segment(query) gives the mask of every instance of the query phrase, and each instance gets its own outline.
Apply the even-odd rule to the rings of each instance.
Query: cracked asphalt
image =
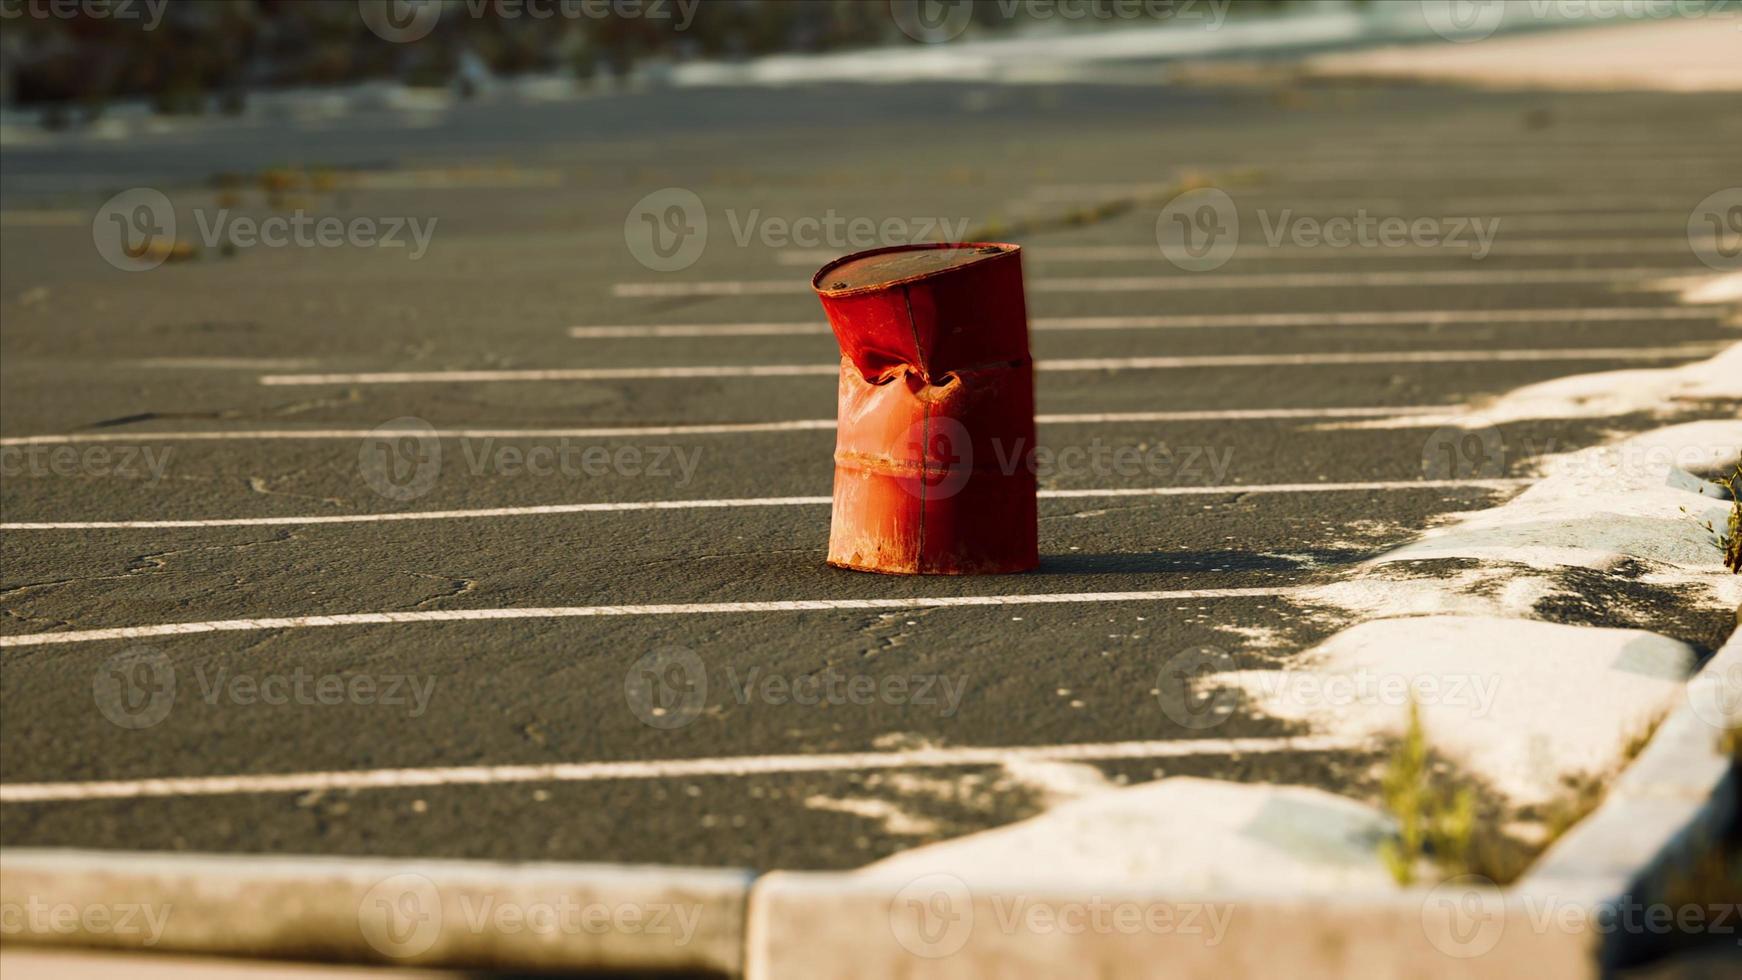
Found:
[[[829,508],[812,504],[218,526],[10,529],[0,539],[0,634],[8,638],[197,621],[455,610],[1272,588],[1324,583],[1449,514],[1494,505],[1510,490],[1476,484],[1411,486],[1458,432],[1325,429],[1326,417],[1230,418],[1231,411],[1461,406],[1564,374],[1685,363],[1736,334],[1720,309],[1681,315],[1657,279],[1710,272],[1687,242],[1691,214],[1735,178],[1742,128],[1729,97],[1481,93],[1371,86],[1271,90],[966,83],[637,92],[560,103],[459,104],[432,117],[369,109],[304,128],[250,121],[193,125],[118,143],[71,138],[0,148],[0,432],[8,441],[0,514],[10,523],[250,520],[829,494],[831,431],[533,435],[518,431],[831,419],[834,383],[826,376],[271,385],[266,374],[833,364],[827,333],[572,338],[570,327],[821,323],[803,251],[851,251],[856,243],[788,241],[798,218],[1022,228],[1036,358],[1398,353],[1388,362],[1040,372],[1036,392],[1042,415],[1199,411],[1203,418],[1045,422],[1045,447],[1126,449],[1137,463],[1043,468],[1043,490],[1197,488],[1191,495],[1043,499],[1039,572],[967,579],[869,577],[823,565]],[[1172,711],[1197,696],[1175,658],[1212,647],[1241,667],[1283,665],[1342,621],[1277,595],[1087,603],[420,621],[19,644],[0,654],[0,783],[88,786],[82,797],[0,803],[0,845],[263,853],[313,853],[843,868],[1036,813],[1057,790],[1061,763],[694,775],[670,762],[909,750],[1278,737],[1300,734],[1235,702],[1210,721]],[[427,247],[219,245],[143,273],[113,269],[94,246],[93,221],[110,195],[141,186],[169,196],[184,241],[215,220],[294,214],[434,222]],[[595,763],[650,763],[652,776],[202,793],[101,791],[120,780]],[[1371,797],[1373,750],[1249,752],[1209,750],[1090,764],[1115,783],[1178,775],[1311,785]],[[1585,242],[1535,250],[1267,247],[1265,229],[1363,214],[1437,222],[1499,219],[1496,242]],[[1228,192],[1249,246],[1212,273],[1181,270],[1156,246],[1158,212],[1178,190],[1205,184]],[[1659,423],[1637,416],[1505,425],[1501,449],[1442,477],[1529,477],[1535,459]],[[640,201],[668,187],[696,194],[709,232],[695,263],[670,273],[645,266],[626,243]],[[1427,312],[1439,321],[1053,330],[1048,319]],[[1726,625],[1661,598],[1629,609],[1561,602],[1546,618],[1654,627],[1709,650]],[[1493,272],[1476,284],[1298,285],[1278,274]],[[792,281],[789,292],[636,296],[617,284]],[[400,439],[358,435],[382,425],[480,430],[404,457]],[[832,678],[876,693],[796,703],[793,690]],[[1144,289],[1057,288],[1057,280],[1156,277]],[[1506,272],[1589,271],[1588,282],[1504,282]],[[1385,488],[1269,494],[1254,487],[1385,482]],[[276,191],[257,175],[283,168],[314,177]],[[1493,311],[1552,310],[1533,322],[1495,322]],[[1192,286],[1204,276],[1252,276],[1251,285]],[[1504,349],[1550,352],[1536,361],[1486,358]]]

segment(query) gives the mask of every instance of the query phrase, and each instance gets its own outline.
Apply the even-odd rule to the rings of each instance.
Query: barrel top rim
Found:
[[[917,243],[885,247],[849,254],[825,264],[812,279],[812,286],[820,295],[832,297],[879,291],[918,280],[935,277],[1003,256],[1020,254],[1020,245],[990,242],[947,243]]]

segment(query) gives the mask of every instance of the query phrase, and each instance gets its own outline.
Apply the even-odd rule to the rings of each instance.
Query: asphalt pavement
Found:
[[[459,104],[439,112],[369,109],[317,123],[199,123],[114,144],[77,138],[6,146],[0,193],[1,637],[0,844],[34,846],[841,868],[1031,815],[1086,778],[1128,783],[1174,775],[1309,785],[1372,796],[1374,748],[1323,741],[1221,699],[1207,718],[1185,662],[1278,667],[1344,623],[1288,591],[1330,581],[1447,515],[1497,504],[1531,475],[1534,460],[1660,423],[1643,415],[1485,430],[1326,428],[1345,419],[1462,406],[1556,376],[1702,360],[1737,335],[1725,308],[1685,306],[1665,280],[1711,273],[1689,231],[1705,200],[1734,183],[1742,129],[1728,97],[1481,93],[1379,85],[1288,90],[954,84],[661,91],[551,103]],[[1024,244],[1043,448],[1040,570],[1021,576],[896,579],[825,566],[836,352],[806,283],[823,255],[934,234],[948,226]],[[100,255],[105,200],[136,186],[164,192],[197,256],[130,273]],[[402,229],[401,245],[206,245],[204,228],[297,213]],[[1640,582],[1642,601],[1538,610],[1567,621],[1646,626],[1709,650],[1728,625]],[[1156,242],[1178,192],[1225,192],[1243,245],[1223,262]],[[1408,219],[1409,243],[1325,245],[1325,230],[1390,217]],[[707,242],[684,263],[700,212]]]

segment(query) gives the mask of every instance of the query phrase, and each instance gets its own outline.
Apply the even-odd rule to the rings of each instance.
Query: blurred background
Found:
[[[1058,40],[1121,30],[1170,37],[1067,48],[1009,47],[1024,62],[1121,60],[1156,54],[1204,54],[1342,47],[1397,40],[1440,39],[1450,30],[1526,30],[1629,19],[1697,16],[1724,3],[1678,0],[1672,9],[1660,5],[1510,4],[1486,13],[1479,3],[1464,11],[1452,0],[1419,4],[1342,0],[956,0],[629,0],[5,0],[0,63],[0,105],[29,113],[49,128],[89,125],[113,108],[185,115],[246,113],[255,95],[296,90],[329,90],[375,81],[472,97],[496,83],[541,84],[547,92],[742,79],[751,60],[774,55],[793,56],[782,68],[789,78],[842,74],[843,65],[817,56],[875,48],[912,48],[939,41]],[[874,63],[879,78],[910,74],[918,66],[886,58]],[[933,59],[932,71],[962,70],[962,65]]]

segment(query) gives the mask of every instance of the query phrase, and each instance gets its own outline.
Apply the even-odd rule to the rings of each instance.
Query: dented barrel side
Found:
[[[829,563],[842,567],[895,574],[975,574],[1026,571],[1038,565],[1035,477],[1030,462],[1035,440],[1032,361],[1029,354],[1019,248],[1011,244],[901,246],[850,255],[821,269],[813,281],[842,350]]]

